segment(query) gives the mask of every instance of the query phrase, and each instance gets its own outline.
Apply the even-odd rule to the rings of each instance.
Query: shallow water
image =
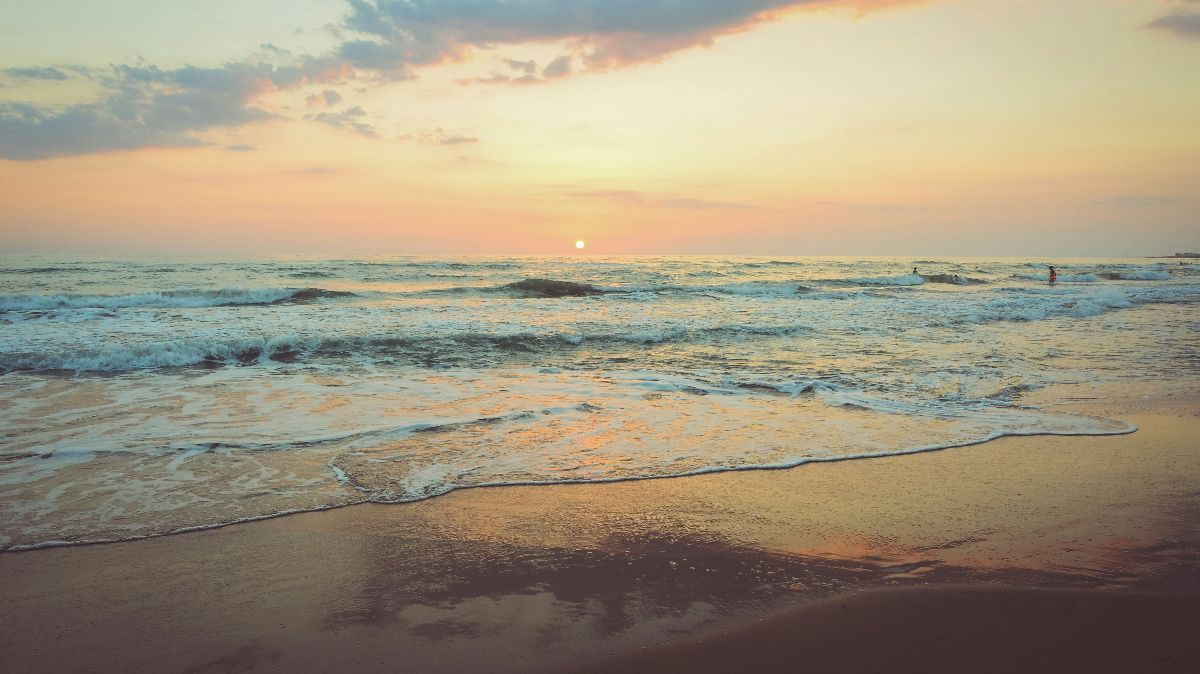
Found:
[[[1158,380],[1199,371],[1200,273],[1192,266],[1148,260],[1071,260],[1059,265],[1059,284],[1048,286],[1041,260],[952,259],[494,257],[125,261],[9,257],[0,258],[0,548],[139,537],[363,501],[410,501],[472,486],[636,479],[892,454],[971,444],[1007,434],[1108,434],[1132,431],[1127,423],[1024,407],[1021,397],[1056,384]]]

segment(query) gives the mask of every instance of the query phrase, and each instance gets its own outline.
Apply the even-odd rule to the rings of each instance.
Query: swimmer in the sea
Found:
[[[1049,266],[1049,284],[1056,284],[1057,274],[1054,266]]]

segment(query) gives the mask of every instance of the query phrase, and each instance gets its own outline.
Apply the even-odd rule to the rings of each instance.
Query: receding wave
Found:
[[[17,508],[0,513],[0,551],[146,538],[359,503],[407,503],[470,488],[528,485],[606,483],[736,471],[792,468],[806,464],[896,456],[973,445],[1010,435],[1115,435],[1137,430],[1121,421],[997,405],[948,406],[934,402],[880,397],[853,387],[819,381],[761,382],[748,380],[713,383],[682,377],[613,372],[620,394],[593,402],[573,395],[546,403],[451,414],[442,413],[345,432],[294,433],[277,441],[204,440],[90,454],[62,461],[56,473],[42,479],[62,487],[31,498],[26,488],[15,501]],[[11,460],[27,479],[39,474],[47,455],[29,452]],[[882,443],[861,427],[883,419],[882,414],[896,430]],[[641,404],[647,394],[673,397],[671,408]],[[56,500],[58,494],[79,483],[68,507]],[[569,452],[582,439],[595,441],[587,452]],[[530,430],[551,429],[553,433],[537,433],[540,442],[530,442]],[[671,422],[681,416],[697,420],[679,427]],[[59,508],[73,508],[69,518]]]
[[[266,305],[293,302],[308,302],[328,298],[352,297],[354,293],[316,288],[261,288],[257,289],[174,290],[118,295],[74,294],[41,295],[31,294],[0,294],[0,311],[45,311],[59,309],[90,309],[219,307],[223,306]]]

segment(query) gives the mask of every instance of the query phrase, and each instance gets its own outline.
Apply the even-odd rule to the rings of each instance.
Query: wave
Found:
[[[469,295],[473,294],[490,295],[501,294],[509,297],[528,298],[554,298],[599,296],[603,295],[622,296],[654,294],[690,293],[710,295],[715,294],[751,296],[787,296],[812,290],[795,282],[741,282],[726,284],[704,285],[651,284],[643,285],[616,285],[610,286],[571,281],[547,279],[526,279],[521,281],[494,286],[459,286],[404,293],[410,296],[432,297],[450,295]]]
[[[269,303],[274,304],[293,302],[311,302],[320,299],[333,299],[353,297],[357,297],[357,294],[349,291],[335,291],[318,288],[306,288],[302,289],[297,289],[288,296]]]
[[[497,287],[448,289],[438,292],[503,292],[521,297],[544,298],[579,297],[602,295],[623,295],[653,293],[681,293],[720,294],[750,296],[786,296],[805,291],[805,287],[795,282],[742,282],[712,285],[638,285],[606,286],[570,281],[546,279],[527,279]]]
[[[1067,274],[1059,273],[1056,278],[1057,283],[1093,283],[1100,282],[1102,279],[1094,273],[1072,274]],[[1045,283],[1049,281],[1048,273],[1039,275],[1015,274],[1011,277],[1020,280],[1040,282]]]
[[[811,291],[811,287],[802,285],[795,281],[749,281],[724,284],[706,285],[649,285],[599,286],[605,293],[620,294],[639,294],[654,293],[665,294],[674,293],[687,294],[749,296],[762,296],[785,297]]]
[[[954,325],[1009,321],[1034,321],[1063,316],[1081,318],[1099,315],[1112,310],[1130,308],[1139,304],[1176,301],[1174,297],[1145,297],[1135,300],[1119,290],[1110,287],[1096,289],[1085,294],[1062,296],[1051,290],[1031,296],[1025,294],[994,298],[975,306],[967,307],[962,313],[933,322],[944,325]]]
[[[956,274],[932,274],[928,275],[921,275],[925,282],[930,283],[935,283],[959,285],[967,286],[968,285],[979,285],[986,284],[987,281],[970,277],[967,277]]]
[[[114,372],[142,369],[203,365],[216,366],[227,364],[253,364],[271,359],[286,360],[297,354],[299,346],[294,338],[265,338],[215,339],[199,338],[162,341],[131,345],[109,344],[99,348],[57,353],[30,353],[0,354],[0,371],[31,370],[36,371]]]
[[[924,284],[926,282],[926,278],[918,274],[910,274],[912,273],[894,276],[855,278],[849,280],[850,283],[866,286],[912,286]]]
[[[750,395],[761,394],[812,398],[828,406],[917,417],[933,421],[964,424],[959,432],[935,438],[918,436],[884,447],[848,447],[839,451],[815,454],[786,442],[774,450],[747,457],[719,453],[696,460],[686,455],[665,463],[656,457],[621,458],[621,462],[637,461],[633,466],[581,474],[569,472],[585,466],[551,467],[520,463],[526,458],[518,447],[501,453],[504,458],[498,465],[459,449],[480,433],[541,424],[549,417],[604,413],[604,408],[586,401],[553,407],[506,410],[478,417],[474,414],[340,434],[267,443],[205,442],[160,448],[181,460],[173,481],[149,481],[156,498],[145,500],[159,507],[181,490],[186,495],[198,490],[184,460],[215,451],[237,455],[264,452],[266,464],[271,454],[296,450],[316,453],[321,459],[310,463],[311,471],[288,477],[305,479],[297,488],[327,489],[332,485],[347,487],[325,498],[257,503],[244,487],[229,483],[229,491],[244,498],[220,510],[191,515],[184,507],[175,511],[185,518],[161,517],[165,511],[121,506],[122,519],[141,525],[122,530],[99,520],[96,525],[53,530],[54,520],[39,520],[0,543],[0,552],[145,539],[363,503],[396,504],[420,501],[459,490],[534,485],[600,484],[670,478],[736,471],[791,469],[803,465],[898,456],[977,445],[1005,436],[1098,436],[1134,433],[1138,427],[1122,421],[1065,413],[1042,412],[1000,404],[951,408],[937,402],[882,398],[856,388],[818,380],[781,383],[729,382],[717,387],[680,377],[653,380],[656,390],[705,391],[710,394],[729,394],[732,387]],[[453,451],[420,455],[406,453],[402,462],[379,450],[420,437],[421,445],[453,447]],[[18,461],[38,461],[36,452],[14,457]],[[206,476],[210,488],[227,486]]]
[[[327,272],[316,270],[302,270],[288,273],[286,276],[292,278],[335,278],[337,275],[331,272]]]
[[[501,286],[501,289],[518,293],[526,297],[550,298],[567,297],[580,297],[604,294],[603,291],[589,284],[558,280],[537,278],[531,278]]]
[[[0,353],[0,371],[45,371],[112,372],[165,367],[259,365],[275,362],[294,362],[315,358],[364,358],[398,359],[426,367],[567,354],[579,349],[604,350],[673,343],[719,343],[750,338],[782,338],[810,334],[820,329],[820,321],[781,325],[737,324],[698,326],[682,324],[621,326],[614,330],[493,333],[468,331],[422,334],[220,337],[204,337],[135,344],[110,344],[59,351]],[[1002,288],[982,302],[950,303],[921,298],[914,306],[929,309],[925,325],[955,326],[1006,321],[1036,321],[1059,317],[1088,317],[1141,304],[1187,301],[1191,291],[1129,295],[1113,286],[1082,294],[1065,295],[1050,288],[1032,295],[1014,288]]]
[[[351,358],[356,357],[401,358],[425,365],[442,364],[563,351],[586,348],[712,341],[749,337],[783,337],[804,334],[811,330],[807,325],[729,325],[691,328],[679,325],[661,327],[634,327],[623,332],[576,333],[568,332],[492,334],[471,332],[412,336],[396,335],[309,337],[296,336],[223,338],[206,337],[128,344],[109,343],[99,347],[86,347],[55,352],[0,353],[0,372],[25,371],[117,372],[154,368],[243,366],[295,362],[308,358]]]
[[[1129,270],[1098,272],[1088,272],[1072,274],[1057,274],[1056,281],[1062,283],[1096,283],[1105,280],[1156,280],[1161,281],[1170,280],[1171,276],[1168,272],[1154,270]],[[1043,282],[1048,281],[1048,275],[1014,275],[1013,278],[1024,280]]]
[[[505,270],[517,268],[522,265],[515,262],[494,261],[482,262],[465,262],[430,260],[404,260],[382,261],[346,260],[331,260],[327,263],[349,267],[383,269],[437,269],[470,270],[476,269],[489,270]]]
[[[69,273],[90,273],[96,270],[87,268],[64,266],[45,266],[41,267],[14,268],[8,269],[0,268],[0,273],[15,274],[46,274]]]
[[[561,280],[533,278],[497,286],[457,286],[404,293],[409,296],[430,297],[479,294],[484,295],[502,294],[510,297],[527,298],[554,298],[598,296],[602,295],[623,296],[655,294],[675,294],[724,295],[752,297],[787,297],[812,293],[822,288],[829,289],[848,286],[884,287],[893,286],[913,286],[928,283],[952,284],[966,286],[987,284],[987,280],[950,274],[918,275],[907,274],[902,276],[845,279],[809,279],[782,281],[746,281],[721,284],[691,285],[669,284],[651,284],[607,285]]]
[[[311,302],[319,299],[353,297],[355,293],[317,288],[260,288],[256,289],[185,290],[172,290],[120,295],[67,294],[47,295],[23,294],[0,294],[0,311],[44,311],[60,309],[173,308],[266,305],[294,302]]]
[[[1130,271],[1108,272],[1099,273],[1099,276],[1105,279],[1112,280],[1171,280],[1169,272],[1150,270],[1132,270]]]
[[[402,294],[418,297],[430,297],[479,294],[484,295],[502,294],[509,297],[528,298],[549,298],[582,297],[601,295],[617,291],[613,289],[603,289],[588,283],[540,278],[530,278],[496,286],[459,286],[407,292]],[[428,274],[432,277],[457,278],[470,278],[470,275],[448,274],[442,275]]]

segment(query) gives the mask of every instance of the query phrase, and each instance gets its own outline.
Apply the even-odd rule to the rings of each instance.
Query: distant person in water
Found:
[[[1054,266],[1049,266],[1049,284],[1056,284],[1057,274]]]
[[[912,274],[915,275],[919,275],[917,267],[914,267],[912,271]]]

